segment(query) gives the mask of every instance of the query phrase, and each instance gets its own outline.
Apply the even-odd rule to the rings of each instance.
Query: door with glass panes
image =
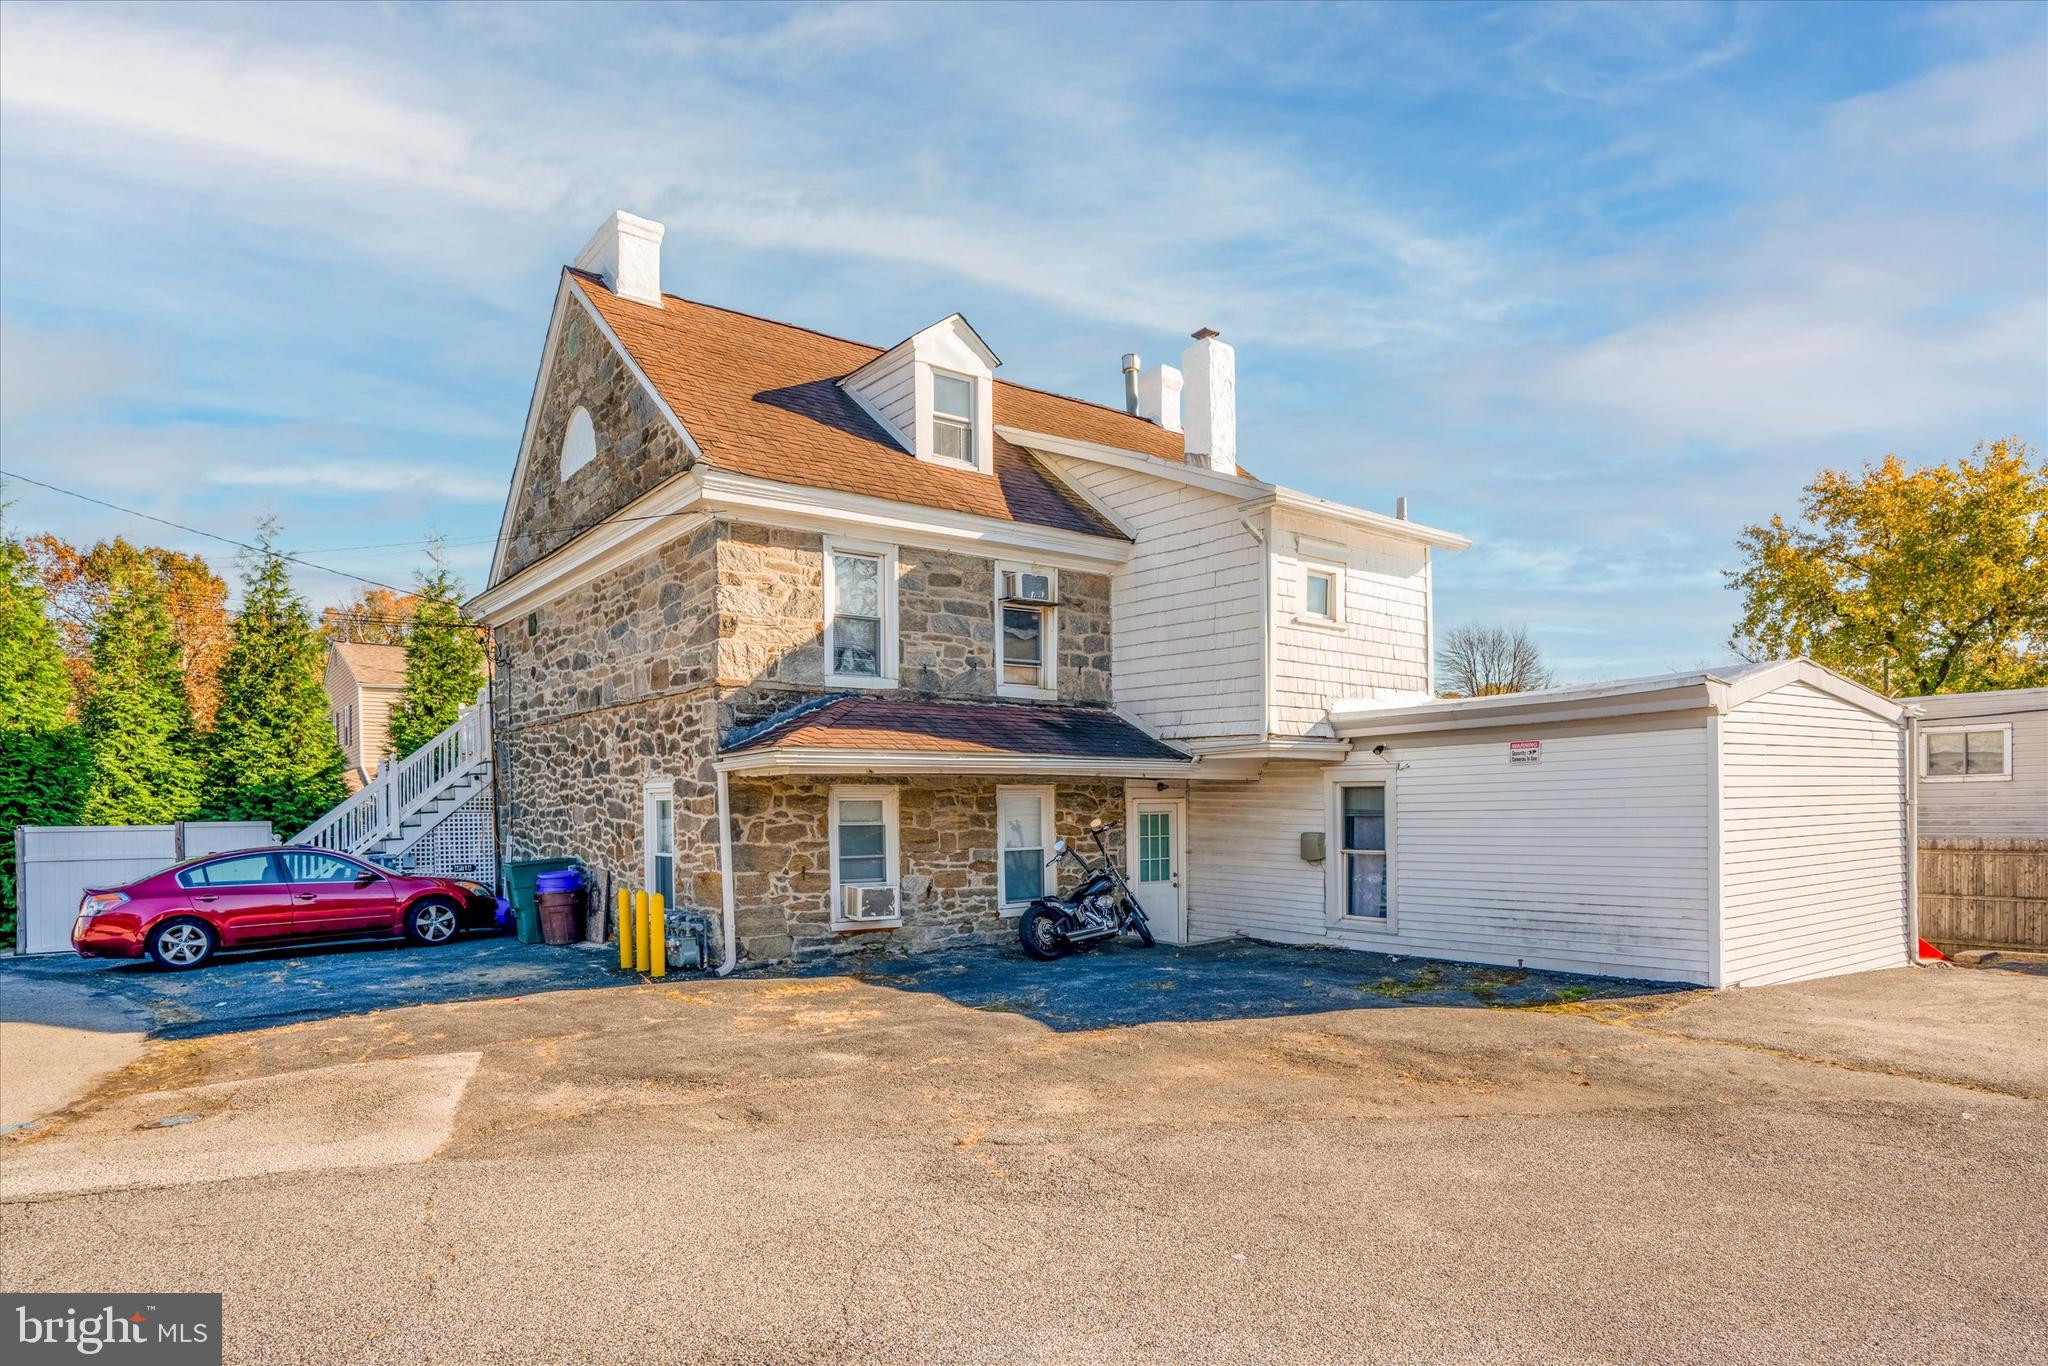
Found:
[[[1163,942],[1186,943],[1186,929],[1183,843],[1184,803],[1176,800],[1144,800],[1132,802],[1125,842],[1127,878],[1157,940]]]

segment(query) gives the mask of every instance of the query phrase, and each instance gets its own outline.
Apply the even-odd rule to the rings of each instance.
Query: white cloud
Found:
[[[413,493],[448,500],[501,504],[506,496],[502,479],[460,469],[427,465],[388,465],[338,459],[311,459],[295,465],[210,465],[203,474],[208,482],[229,487],[309,490],[351,495]]]
[[[343,63],[313,51],[203,35],[195,29],[159,30],[84,11],[10,10],[0,49],[0,100],[16,109],[96,124],[147,145],[182,142],[237,158],[352,180],[409,184],[484,202],[520,203],[531,191],[478,173],[471,165],[473,138],[457,119],[429,107],[392,98],[376,90]]]

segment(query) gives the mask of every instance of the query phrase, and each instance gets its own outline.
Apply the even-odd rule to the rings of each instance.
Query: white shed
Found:
[[[1406,704],[1339,704],[1330,715],[1351,756],[1333,765],[1270,764],[1252,783],[1190,785],[1189,829],[1195,842],[1216,841],[1194,867],[1189,926],[1201,936],[1231,932],[1405,954],[1711,985],[1768,984],[1908,964],[1911,939],[1901,707],[1804,660],[1493,697]],[[1252,880],[1224,870],[1255,868]]]

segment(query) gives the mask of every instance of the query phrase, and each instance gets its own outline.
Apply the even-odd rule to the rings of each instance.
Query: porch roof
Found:
[[[1193,763],[1191,756],[1153,737],[1114,712],[1099,708],[853,695],[807,703],[727,737],[718,764],[729,772],[833,773],[850,772],[1057,773],[1092,776],[1184,774]]]

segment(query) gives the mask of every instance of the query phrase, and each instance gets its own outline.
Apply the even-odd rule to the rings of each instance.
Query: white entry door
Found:
[[[1154,935],[1161,942],[1186,943],[1183,842],[1184,804],[1176,800],[1136,800],[1130,806],[1127,876]]]

